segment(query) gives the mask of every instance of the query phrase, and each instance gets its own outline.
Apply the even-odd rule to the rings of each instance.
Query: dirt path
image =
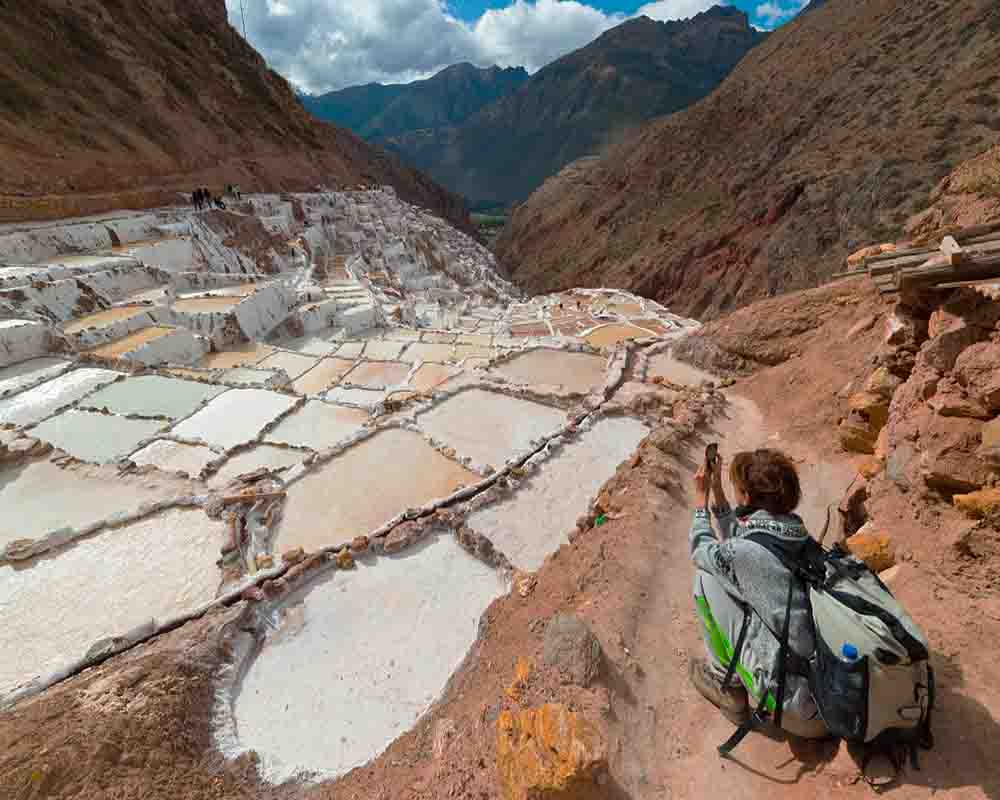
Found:
[[[688,547],[689,513],[678,513],[666,499],[660,512],[667,523],[663,532],[664,553],[650,590],[650,600],[642,608],[634,634],[633,658],[650,666],[631,703],[624,702],[615,707],[624,741],[631,744],[627,754],[619,752],[617,770],[626,792],[633,797],[700,798],[715,796],[730,798],[766,796],[774,780],[792,782],[803,766],[790,756],[788,745],[759,736],[751,737],[736,754],[737,759],[758,766],[768,777],[720,760],[714,748],[729,736],[733,727],[697,694],[686,679],[689,659],[703,654],[699,628],[692,607],[692,570]],[[811,530],[822,530],[827,504],[836,504],[854,475],[850,464],[812,463],[790,443],[775,439],[754,403],[731,394],[727,417],[716,422],[710,438],[719,441],[724,458],[737,451],[768,445],[782,448],[801,461],[801,474],[806,501],[800,511]],[[699,455],[693,452],[682,477],[688,485]],[[812,796],[814,790],[804,787],[807,796]]]
[[[872,792],[857,780],[857,769],[844,746],[802,743],[795,745],[756,734],[747,739],[729,760],[720,759],[715,748],[733,732],[732,726],[693,689],[687,678],[689,659],[704,654],[698,623],[692,609],[692,574],[688,545],[691,476],[702,454],[692,451],[681,468],[688,506],[680,514],[676,503],[664,496],[653,512],[664,522],[661,554],[647,586],[649,600],[637,606],[633,630],[624,633],[634,662],[643,666],[629,671],[621,689],[613,694],[612,727],[617,743],[612,763],[623,796],[634,798],[768,798],[777,795],[786,800],[827,795],[858,798]],[[985,674],[973,687],[952,674],[959,641],[979,652],[978,659],[989,673],[989,647],[969,641],[961,626],[940,609],[939,590],[917,594],[912,585],[933,585],[932,576],[923,574],[900,592],[903,601],[930,632],[939,672],[943,672],[944,698],[951,708],[937,717],[938,748],[925,756],[923,772],[906,774],[904,782],[892,791],[898,797],[925,798],[945,789],[947,797],[1000,798],[1000,775],[988,753],[996,746],[998,726],[989,709],[971,697],[998,699]],[[731,393],[727,416],[716,423],[709,437],[720,442],[721,452],[728,457],[735,451],[767,445],[782,448],[799,462],[805,500],[799,511],[814,534],[822,530],[828,504],[833,504],[831,525],[837,524],[836,506],[855,473],[850,461],[817,462],[796,442],[780,440],[753,402]],[[974,615],[980,610],[966,606],[962,613]],[[984,623],[979,621],[974,628],[984,633]]]

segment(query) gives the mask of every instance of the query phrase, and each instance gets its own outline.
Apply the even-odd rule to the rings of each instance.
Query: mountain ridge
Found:
[[[767,35],[752,28],[745,13],[734,7],[716,6],[685,21],[659,22],[640,16],[607,31],[592,42],[542,68],[515,92],[480,110],[460,126],[390,138],[385,144],[406,160],[468,199],[473,207],[503,206],[522,200],[545,179],[576,158],[597,153],[631,127],[643,121],[679,110],[709,93],[748,51],[765,39]]]
[[[709,317],[771,294],[815,285],[837,271],[854,246],[898,237],[908,216],[922,209],[933,186],[957,163],[1000,141],[995,65],[1000,55],[1000,8],[988,0],[932,1],[918,9],[902,0],[870,0],[860,12],[852,0],[827,0],[776,31],[749,54],[711,95],[682,112],[648,123],[601,158],[576,163],[550,179],[516,210],[497,246],[503,268],[522,286],[537,293],[574,285],[616,285],[655,299],[688,316]]]
[[[369,83],[302,99],[306,109],[322,119],[345,126],[367,140],[378,142],[406,131],[460,123],[484,106],[515,89],[530,77],[523,67],[502,68],[497,66],[478,68],[466,61],[449,66],[427,79],[404,84]]]
[[[230,25],[224,0],[38,0],[0,17],[0,190],[0,222],[92,214],[124,206],[147,207],[174,202],[200,184],[219,192],[228,183],[240,184],[244,191],[287,191],[311,189],[321,183],[334,188],[373,183],[393,185],[402,198],[428,208],[467,230],[473,230],[463,201],[389,154],[366,143],[348,131],[317,121],[302,108],[290,87]]]

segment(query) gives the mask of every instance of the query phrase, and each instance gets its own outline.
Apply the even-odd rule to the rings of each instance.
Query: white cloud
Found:
[[[644,15],[656,20],[664,21],[668,20],[687,19],[707,10],[715,5],[729,5],[721,0],[658,0],[642,6],[637,12],[639,16]]]
[[[762,20],[769,26],[773,27],[789,19],[801,11],[809,2],[809,0],[793,0],[789,3],[773,2],[769,1],[756,6],[755,15]]]
[[[587,44],[609,28],[619,24],[625,20],[625,15],[608,15],[594,8],[572,0],[538,0],[534,2],[516,1],[503,9],[487,10],[472,28],[472,33],[480,52],[481,63],[496,63],[502,66],[524,66],[530,71],[534,71],[565,54]]]
[[[513,0],[504,8],[488,10],[472,24],[459,19],[449,12],[447,0],[242,0],[248,39],[261,51],[271,66],[301,88],[317,93],[369,82],[404,82],[426,77],[452,64],[467,61],[480,66],[525,66],[531,73],[565,54],[583,46],[626,19],[624,14],[606,13],[580,0]],[[636,14],[662,20],[688,18],[726,0],[654,0],[641,7]],[[759,21],[768,27],[790,16],[806,4],[809,0],[767,0],[758,9]],[[226,0],[231,22],[242,27],[240,0]]]
[[[584,46],[606,30],[625,21],[626,15],[606,13],[577,0],[515,0],[505,8],[488,10],[475,23],[466,23],[450,14],[445,0],[243,0],[248,39],[261,51],[270,65],[297,85],[315,93],[368,82],[404,82],[425,77],[449,65],[467,60],[480,66],[523,66],[533,72],[562,55]],[[713,0],[658,0],[643,6],[638,13],[660,20],[689,17],[714,5]],[[231,22],[241,27],[240,0],[226,0]]]

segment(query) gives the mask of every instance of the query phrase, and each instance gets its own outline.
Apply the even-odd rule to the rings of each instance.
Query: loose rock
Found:
[[[571,683],[584,687],[588,686],[598,677],[601,667],[602,656],[600,644],[585,623],[575,615],[557,614],[549,622],[545,629],[543,648],[543,660],[546,665],[557,667],[564,682]]]

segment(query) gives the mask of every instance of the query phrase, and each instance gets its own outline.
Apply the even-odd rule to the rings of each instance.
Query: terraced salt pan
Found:
[[[142,441],[151,437],[169,424],[158,420],[134,419],[80,410],[71,409],[44,421],[31,430],[31,434],[80,460],[99,464],[114,461],[134,451]]]
[[[560,385],[573,392],[585,393],[604,384],[607,361],[604,357],[592,354],[540,349],[521,354],[495,368],[496,372],[517,383],[532,385]]]
[[[289,487],[275,546],[278,553],[299,545],[310,551],[345,542],[376,529],[402,512],[451,495],[461,486],[479,482],[480,477],[441,455],[416,433],[400,429],[390,429],[381,432],[347,450]]]
[[[512,498],[472,514],[468,521],[469,526],[488,538],[517,568],[528,571],[537,570],[549,554],[568,541],[568,534],[605,482],[612,477],[620,463],[629,457],[648,432],[648,427],[631,418],[604,418],[534,470],[528,480]]]
[[[567,423],[565,412],[536,403],[478,389],[471,389],[455,395],[418,417],[418,424],[424,431],[455,449],[460,456],[467,456],[477,464],[499,466],[512,456],[528,447],[531,441],[553,433]]]
[[[308,355],[318,356],[323,356],[330,355],[340,347],[340,343],[327,340],[319,336],[306,336],[294,339],[281,341],[280,344],[283,349],[297,352]]]
[[[403,361],[412,362],[420,361],[439,362],[443,363],[455,360],[453,346],[449,344],[425,343],[421,342],[409,345],[400,357]]]
[[[0,402],[0,424],[5,423],[20,426],[33,424],[52,414],[61,407],[76,402],[90,392],[117,379],[121,373],[108,370],[92,368],[83,368],[62,375],[33,388]]]
[[[292,383],[292,390],[299,394],[309,395],[321,393],[337,382],[354,367],[355,361],[337,358],[327,358],[319,361],[319,363]]]
[[[64,333],[70,334],[77,333],[92,327],[100,328],[117,321],[126,320],[150,311],[150,307],[117,307],[98,312],[72,321],[63,326]]]
[[[272,384],[275,379],[275,373],[269,370],[264,370],[249,368],[234,368],[222,373],[221,380],[227,383],[243,386],[259,386],[264,387]]]
[[[99,358],[114,359],[133,351],[144,345],[168,335],[176,329],[170,327],[152,326],[141,330],[115,341],[87,351],[91,355]]]
[[[297,378],[317,364],[317,358],[309,356],[279,351],[262,360],[256,365],[256,369],[283,369],[291,379]]]
[[[81,405],[88,408],[105,409],[114,414],[177,419],[189,415],[203,403],[224,392],[227,388],[155,375],[134,376],[100,390],[86,399]]]
[[[212,296],[181,299],[174,302],[172,307],[175,311],[197,313],[225,313],[232,309],[245,298],[237,296]]]
[[[343,382],[365,388],[376,389],[399,385],[404,383],[411,368],[411,364],[400,362],[365,362],[360,364],[343,378]]]
[[[0,397],[11,395],[42,381],[56,376],[66,369],[69,363],[65,359],[43,357],[28,360],[0,369]]]
[[[94,643],[103,638],[122,634],[153,619],[163,620],[194,608],[214,598],[220,580],[215,563],[220,545],[224,540],[225,526],[208,518],[201,509],[169,511],[114,530],[107,530],[17,568],[0,565],[0,616],[6,621],[0,627],[0,695],[37,676],[44,676],[83,657]]]
[[[370,761],[415,723],[440,695],[476,639],[479,619],[490,603],[507,590],[498,572],[467,554],[452,537],[446,535],[397,556],[362,561],[354,571],[336,571],[296,597],[281,610],[282,627],[268,639],[247,672],[233,706],[239,750],[255,750],[261,758],[261,771],[264,778],[277,784],[303,772],[330,779]]]
[[[151,465],[167,472],[183,472],[192,477],[197,477],[210,462],[221,457],[206,446],[190,445],[167,440],[157,440],[131,455],[129,459],[139,466]]]
[[[254,441],[266,426],[288,410],[297,402],[296,398],[261,389],[233,389],[218,396],[205,407],[173,428],[172,432],[176,437],[199,440],[226,450]]]
[[[592,331],[585,337],[585,341],[592,346],[598,348],[610,347],[626,340],[647,338],[653,335],[651,332],[633,325],[612,324],[602,326]]]
[[[698,386],[704,381],[715,381],[716,376],[675,359],[670,351],[651,356],[647,369],[647,378],[656,377],[662,377],[674,383],[693,386]]]
[[[333,405],[320,400],[310,400],[301,408],[282,420],[265,438],[266,442],[302,447],[308,447],[319,450],[330,447],[346,439],[361,430],[369,419],[369,414],[363,410]]]
[[[409,385],[420,392],[426,392],[443,383],[461,371],[457,369],[437,364],[428,363],[420,366],[410,378]]]
[[[336,352],[337,357],[347,359],[357,359],[365,348],[366,342],[360,341],[352,341],[346,342],[339,347]]]
[[[382,401],[385,396],[385,391],[360,388],[349,388],[338,386],[326,392],[324,398],[331,402],[364,407],[370,407]]]
[[[258,343],[244,348],[237,348],[220,352],[209,353],[202,360],[198,366],[214,369],[228,369],[243,366],[252,366],[275,352],[275,348],[268,345]]]
[[[46,459],[25,464],[4,466],[0,471],[0,549],[12,540],[23,538],[36,539],[63,528],[81,529],[98,522],[118,512],[135,510],[143,503],[175,495],[179,491],[168,481],[151,479],[147,477],[125,476],[115,479],[114,469],[80,465],[62,468]]]
[[[304,451],[264,444],[261,444],[240,453],[229,459],[209,480],[209,484],[214,487],[222,486],[241,475],[247,474],[265,468],[270,470],[279,471],[303,461],[310,454]]]
[[[386,341],[371,341],[367,343],[364,353],[366,359],[377,361],[392,361],[397,359],[406,345],[404,342]]]

